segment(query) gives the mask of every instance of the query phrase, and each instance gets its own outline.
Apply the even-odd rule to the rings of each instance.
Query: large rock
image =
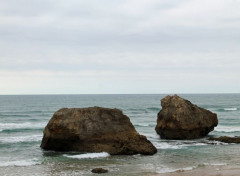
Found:
[[[156,153],[157,151],[150,141],[147,140],[145,136],[139,135],[132,124],[127,116],[123,114],[120,110],[116,109],[112,109],[97,107],[91,107],[89,108],[70,108],[72,109],[65,108],[58,110],[53,116],[47,125],[44,130],[44,134],[41,145],[42,148],[47,150],[64,151],[96,152],[101,152],[105,151],[113,155],[118,154],[143,154],[150,155]]]
[[[162,110],[158,114],[157,124],[155,129],[158,134],[163,138],[168,139],[191,139],[200,138],[205,136],[217,126],[218,122],[217,115],[205,109],[199,107],[193,104],[189,101],[182,98],[176,95],[172,96],[167,96],[161,100]]]

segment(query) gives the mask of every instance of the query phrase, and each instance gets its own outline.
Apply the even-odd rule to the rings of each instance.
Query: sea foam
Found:
[[[229,133],[234,132],[240,132],[240,127],[228,126],[218,126],[213,130],[220,132],[225,132]]]
[[[0,142],[3,143],[12,143],[27,142],[32,142],[41,141],[42,137],[42,135],[30,135],[26,136],[22,136],[6,137],[0,137]]]
[[[45,128],[43,127],[47,124],[43,123],[35,123],[25,122],[23,123],[0,123],[0,131],[12,129],[32,129],[41,128]]]
[[[22,167],[26,166],[30,166],[40,164],[40,162],[39,162],[35,159],[31,159],[29,160],[25,160],[9,161],[0,161],[0,167],[15,166]]]
[[[100,153],[89,153],[77,155],[66,155],[66,154],[62,156],[64,156],[69,158],[80,159],[89,159],[100,158],[109,157],[110,155],[110,154],[106,152],[102,152]]]
[[[161,169],[162,170],[155,172],[161,174],[165,173],[169,173],[183,171],[187,171],[195,169],[197,167],[192,166],[194,167],[188,167],[176,169],[169,168]]]
[[[203,163],[203,166],[226,166],[228,164],[224,163]],[[200,164],[199,166],[201,166]]]
[[[162,142],[158,143],[154,142],[153,145],[158,149],[179,149],[183,148],[183,146],[177,145],[172,145],[166,142]]]
[[[239,109],[235,108],[224,108],[225,111],[237,111]]]
[[[187,143],[178,143],[172,142],[174,143],[164,142],[155,142],[153,143],[156,148],[159,149],[182,149],[187,147],[196,146],[204,146],[209,144],[199,142]]]

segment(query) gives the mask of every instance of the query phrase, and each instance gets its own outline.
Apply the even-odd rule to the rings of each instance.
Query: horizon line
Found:
[[[41,94],[0,94],[0,96],[15,96],[20,95],[18,96],[31,95],[161,95],[174,94],[178,94],[182,95],[186,94],[190,95],[191,94],[199,95],[210,94],[240,94],[240,93],[74,93],[70,94],[72,93],[67,94],[63,93],[55,94],[49,93],[43,94],[39,93]]]

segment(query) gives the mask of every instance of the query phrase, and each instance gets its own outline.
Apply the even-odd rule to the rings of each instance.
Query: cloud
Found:
[[[168,91],[167,87],[171,87],[168,92],[237,92],[240,85],[239,79],[240,33],[240,20],[239,1],[176,0],[168,1],[147,0],[113,1],[106,0],[102,1],[93,0],[87,1],[72,0],[68,1],[59,0],[45,1],[25,1],[10,0],[0,2],[0,77],[3,82],[7,82],[4,89],[0,87],[0,94],[11,93],[19,93],[18,86],[13,86],[15,81],[27,85],[35,84],[29,91],[27,86],[22,86],[21,93],[43,93],[54,92],[58,87],[60,93],[71,93],[69,87],[61,88],[65,86],[64,82],[68,82],[68,86],[76,84],[74,93],[134,93],[134,88],[139,93],[160,93]],[[43,82],[49,80],[47,85],[49,89],[41,87],[41,81],[37,81],[34,77]],[[222,78],[226,79],[230,88],[226,87]],[[197,85],[189,89],[189,83]],[[173,86],[173,82],[178,82],[178,86]],[[87,88],[87,84],[92,85],[92,89]],[[102,84],[102,90],[96,85]],[[84,82],[84,89],[79,82]],[[50,82],[55,82],[52,86]],[[208,87],[210,83],[212,88]],[[164,83],[165,87],[160,82]]]

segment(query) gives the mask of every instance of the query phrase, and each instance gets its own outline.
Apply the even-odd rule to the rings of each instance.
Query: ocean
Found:
[[[92,175],[91,169],[98,167],[109,169],[109,173],[102,175],[149,175],[172,172],[179,170],[192,170],[200,167],[213,166],[232,166],[240,168],[240,145],[236,144],[228,144],[206,140],[210,136],[240,136],[240,94],[178,94],[182,97],[201,107],[218,114],[219,125],[205,138],[194,140],[166,140],[162,139],[156,134],[155,129],[157,117],[157,113],[161,110],[160,100],[167,95],[161,94],[155,94],[137,95],[132,95],[5,95],[0,96],[0,175],[38,176],[82,175]],[[63,107],[71,108],[76,107],[91,107],[97,106],[121,109],[125,115],[129,117],[132,123],[140,134],[144,135],[158,148],[158,153],[152,156],[135,155],[131,156],[111,156],[106,152],[97,153],[59,152],[49,151],[45,151],[40,148],[44,128],[52,116],[54,112]]]

